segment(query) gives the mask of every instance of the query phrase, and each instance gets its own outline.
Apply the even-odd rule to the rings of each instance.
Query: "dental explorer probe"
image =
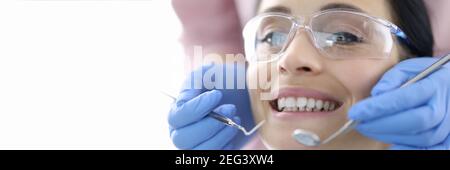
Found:
[[[229,118],[214,112],[211,112],[207,115],[223,123],[228,126],[233,127],[238,129],[244,133],[244,135],[248,136],[254,133],[258,129],[265,123],[265,120],[264,120],[259,123],[253,128],[249,131],[248,131],[242,126],[236,123],[231,119]],[[177,99],[173,96],[163,91],[160,92],[162,93],[168,97],[172,98],[174,102]]]
[[[323,144],[325,144],[331,141],[340,135],[344,134],[350,131],[360,123],[359,121],[351,120],[345,124],[338,130],[327,138],[322,142],[321,143],[320,137],[316,134],[312,132],[306,130],[300,129],[296,129],[292,134],[292,136],[297,142],[302,144],[306,146],[317,146]],[[448,54],[444,57],[443,57],[415,77],[411,79],[400,87],[401,88],[408,86],[428,76],[437,70],[450,61],[450,54]]]

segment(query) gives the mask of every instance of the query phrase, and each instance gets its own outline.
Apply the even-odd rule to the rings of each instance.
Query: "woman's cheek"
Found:
[[[247,85],[249,90],[255,91],[259,93],[266,92],[270,92],[276,82],[273,82],[275,81],[277,76],[276,67],[274,67],[274,64],[252,64],[248,66],[247,73]]]
[[[247,85],[249,90],[254,90],[254,89],[256,86],[255,81],[256,83],[257,78],[256,73],[255,75],[256,70],[255,66],[250,65],[249,67],[248,65],[247,72]]]
[[[250,65],[247,70],[247,82],[248,90],[250,98],[252,112],[255,119],[255,122],[258,122],[264,120],[263,108],[260,102],[258,102],[260,98],[261,89],[259,88],[258,77],[258,66],[256,65]]]
[[[376,61],[368,60],[366,61],[353,61],[352,67],[348,67],[348,64],[340,68],[338,72],[335,72],[337,78],[351,94],[350,94],[355,102],[359,101],[370,96],[370,93],[372,89],[387,70],[392,67],[396,63],[389,61],[380,62],[379,60]]]

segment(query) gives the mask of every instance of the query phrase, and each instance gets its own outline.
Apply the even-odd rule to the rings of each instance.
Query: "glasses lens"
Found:
[[[254,36],[249,37],[251,44],[247,44],[254,46],[245,51],[253,51],[256,61],[269,61],[275,59],[280,52],[286,44],[288,40],[289,33],[294,23],[288,18],[281,16],[265,16],[258,19],[254,21],[253,25],[248,32],[254,34]]]
[[[349,12],[330,12],[315,17],[312,21],[311,25],[317,46],[330,57],[343,59],[348,58],[385,58],[389,56],[393,45],[393,40],[389,28],[373,19],[363,15]]]

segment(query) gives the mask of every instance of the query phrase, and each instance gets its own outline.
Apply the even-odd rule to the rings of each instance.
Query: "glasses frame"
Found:
[[[368,14],[356,11],[347,9],[331,9],[314,13],[308,16],[299,16],[299,17],[284,13],[274,12],[269,12],[258,15],[250,20],[245,26],[243,30],[244,43],[246,55],[247,54],[251,51],[251,56],[245,55],[248,62],[269,63],[278,60],[282,56],[283,56],[286,50],[294,39],[299,29],[305,29],[308,33],[310,38],[314,41],[314,45],[316,49],[320,51],[322,54],[334,59],[340,59],[335,57],[331,57],[317,44],[317,40],[314,34],[311,26],[314,19],[320,16],[326,15],[330,15],[338,13],[342,14],[342,13],[361,16],[388,28],[393,36],[397,38],[402,42],[408,43],[408,39],[406,35],[399,27],[392,23],[384,19],[383,19],[368,15]],[[292,25],[289,31],[288,35],[287,42],[282,48],[278,54],[273,54],[278,56],[266,61],[258,61],[255,52],[254,44],[254,40],[250,41],[245,41],[255,36],[256,32],[253,32],[253,30],[257,30],[258,24],[257,26],[258,21],[268,17],[278,17],[285,18],[292,22]],[[383,58],[377,57],[368,57],[367,59],[381,59]],[[248,48],[253,47],[250,49]],[[391,51],[392,53],[392,46]]]

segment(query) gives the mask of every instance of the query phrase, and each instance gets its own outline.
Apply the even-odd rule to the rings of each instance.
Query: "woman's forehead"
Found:
[[[308,15],[319,11],[328,9],[333,8],[344,8],[355,9],[368,14],[374,16],[386,19],[391,20],[390,4],[387,1],[389,0],[262,0],[259,8],[258,13],[269,12],[289,12],[293,15]],[[283,11],[288,10],[290,11]]]

